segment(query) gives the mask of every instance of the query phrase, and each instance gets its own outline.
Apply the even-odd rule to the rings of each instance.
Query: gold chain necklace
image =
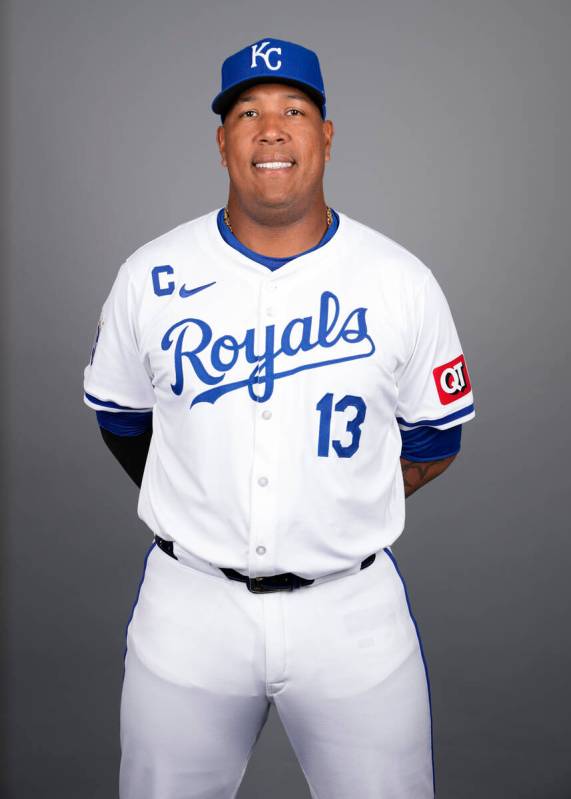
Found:
[[[227,206],[224,209],[224,221],[227,226],[231,232],[233,232],[230,221],[229,214]],[[333,222],[333,218],[331,209],[328,205],[326,208],[327,226],[330,227]]]

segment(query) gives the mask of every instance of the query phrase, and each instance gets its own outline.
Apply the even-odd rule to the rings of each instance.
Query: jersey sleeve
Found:
[[[476,416],[471,382],[461,345],[448,303],[442,290],[430,269],[419,293],[416,317],[416,336],[410,358],[397,377],[398,398],[396,415],[400,430],[410,430],[420,426],[428,426],[443,430],[466,422]]]
[[[127,261],[120,268],[110,292],[103,305],[91,353],[90,361],[84,371],[84,401],[91,408],[113,412],[132,411],[148,412],[156,403],[150,370],[139,348],[135,311],[136,305]]]

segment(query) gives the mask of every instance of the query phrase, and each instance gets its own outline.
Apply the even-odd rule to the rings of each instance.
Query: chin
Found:
[[[265,209],[269,210],[278,209],[283,209],[288,208],[295,204],[296,198],[290,193],[281,193],[279,194],[272,194],[264,195],[258,194],[256,197],[256,203],[260,209]]]

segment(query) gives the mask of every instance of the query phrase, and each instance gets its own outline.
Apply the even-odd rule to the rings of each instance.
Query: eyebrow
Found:
[[[309,99],[303,95],[295,93],[287,93],[280,96],[290,99],[295,99],[307,102],[309,102]],[[236,100],[237,103],[245,103],[250,102],[256,99],[258,95],[252,94],[242,96]]]

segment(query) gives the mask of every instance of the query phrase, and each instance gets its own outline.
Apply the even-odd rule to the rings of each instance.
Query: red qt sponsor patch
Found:
[[[471,390],[471,383],[463,354],[446,363],[433,369],[433,374],[440,400],[444,406],[468,394]]]

